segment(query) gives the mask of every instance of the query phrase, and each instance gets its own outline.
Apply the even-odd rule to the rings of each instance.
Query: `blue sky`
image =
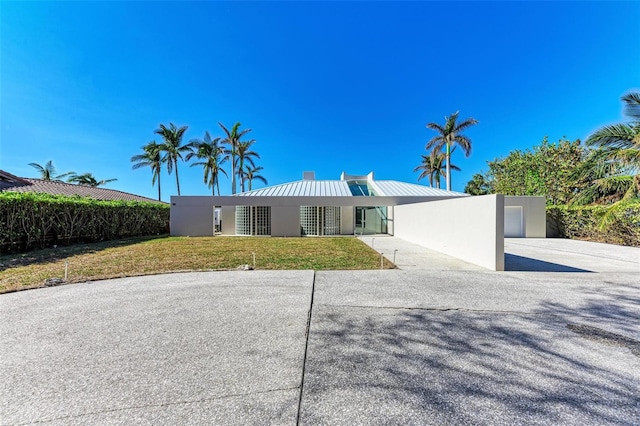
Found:
[[[463,170],[452,175],[453,189],[461,191],[473,174],[486,169],[486,161],[538,144],[546,134],[553,142],[562,137],[584,139],[599,126],[623,120],[620,96],[632,88],[640,88],[640,2],[189,2],[1,2],[0,7],[0,168],[20,176],[37,177],[28,163],[53,160],[59,172],[91,172],[99,179],[118,178],[106,187],[156,197],[149,170],[131,170],[130,157],[141,152],[141,146],[158,137],[153,132],[161,122],[188,126],[185,143],[208,132],[221,137],[218,121],[230,126],[237,121],[251,129],[269,185],[301,179],[304,170],[314,170],[318,179],[337,179],[342,171],[352,174],[375,172],[376,178],[416,182],[418,173],[413,172],[434,133],[424,127],[429,122],[444,122],[444,117],[460,109],[461,118],[473,117],[481,122],[466,132],[474,144],[469,159],[457,151],[451,160]],[[182,195],[206,195],[211,192],[202,182],[202,168],[179,164]],[[162,175],[163,200],[176,193],[175,176]],[[222,176],[222,193],[230,193],[230,180]]]

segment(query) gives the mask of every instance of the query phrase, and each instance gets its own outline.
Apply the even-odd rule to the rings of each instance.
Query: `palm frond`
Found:
[[[621,98],[624,103],[625,101],[625,111],[624,109],[625,114],[631,118],[636,121],[640,121],[640,92],[634,92],[630,92],[626,94]]]
[[[608,208],[604,212],[601,217],[598,225],[600,230],[604,231],[616,222],[618,221],[617,216],[624,213],[629,207],[638,205],[638,200],[633,198],[619,201],[613,204]]]
[[[479,121],[473,118],[469,118],[458,124],[457,125],[454,130],[456,134],[457,133],[461,132],[474,125],[479,123]]]
[[[426,126],[426,127],[435,131],[439,133],[444,134],[445,132],[445,128],[440,125],[436,123],[428,123]]]
[[[465,157],[469,157],[471,153],[472,149],[472,145],[471,141],[466,135],[458,134],[455,136],[455,140],[456,146],[460,146],[464,153]],[[453,153],[453,151],[450,152]]]
[[[634,148],[634,140],[639,131],[633,128],[629,125],[624,123],[617,124],[609,125],[599,129],[588,137],[586,141],[585,140],[586,145],[596,147],[608,147],[622,149]]]
[[[436,136],[427,142],[427,143],[425,147],[426,150],[438,149],[438,150],[442,148],[446,142],[445,138],[442,136]]]

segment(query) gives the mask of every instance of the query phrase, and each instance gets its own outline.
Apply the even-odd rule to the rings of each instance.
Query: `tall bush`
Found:
[[[127,237],[168,233],[170,207],[166,204],[126,201],[101,201],[89,198],[30,193],[20,193],[2,192],[0,196],[0,252],[17,251],[25,251],[35,248],[40,248],[53,244],[67,244],[83,241],[87,242],[117,239]]]
[[[566,238],[587,239],[593,241],[632,246],[640,246],[640,201],[631,201],[614,207],[598,205],[586,206],[547,206],[547,215],[548,229],[553,233],[557,232],[558,236]]]

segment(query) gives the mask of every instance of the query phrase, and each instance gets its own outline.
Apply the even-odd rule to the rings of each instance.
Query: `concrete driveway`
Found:
[[[509,249],[516,257],[538,260],[537,269],[521,266],[499,273],[469,268],[447,269],[435,267],[377,271],[271,271],[191,273],[121,279],[0,295],[0,424],[440,424],[636,424],[640,414],[640,262],[636,251],[601,245],[575,247],[571,241],[555,240],[568,243],[546,249],[539,245]],[[563,266],[559,271],[541,271],[542,261]],[[575,253],[589,249],[593,259],[575,258]],[[513,245],[533,242],[519,239]],[[530,256],[541,249],[537,259]]]

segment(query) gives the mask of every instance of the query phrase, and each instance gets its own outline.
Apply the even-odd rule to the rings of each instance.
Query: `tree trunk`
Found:
[[[235,151],[235,147],[236,146],[232,145],[232,194],[236,194],[236,174],[235,169],[236,171]]]
[[[446,189],[447,191],[451,191],[451,182],[450,163],[450,150],[451,148],[449,143],[447,143],[446,146]]]
[[[180,191],[179,180],[178,171],[177,158],[174,162],[175,167],[176,177],[177,188],[178,196],[180,196]]]
[[[241,192],[245,192],[244,178],[242,172],[244,164],[243,165],[243,160],[240,156],[238,159],[238,168],[237,173],[240,180],[240,184]]]
[[[158,172],[157,181],[158,179],[158,201],[161,201],[161,194],[160,177],[160,172]]]

